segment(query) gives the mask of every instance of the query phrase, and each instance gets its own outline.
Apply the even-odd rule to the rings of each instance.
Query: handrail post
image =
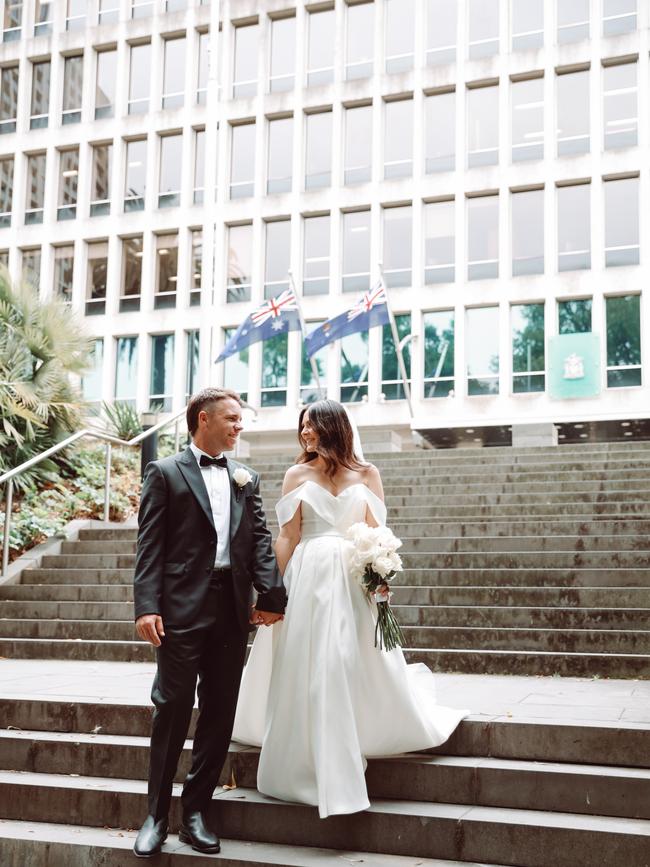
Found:
[[[5,500],[5,518],[3,534],[2,567],[1,578],[7,577],[9,554],[9,545],[11,525],[11,516],[13,493],[13,480],[9,479],[6,483]]]
[[[108,441],[106,444],[106,452],[105,461],[106,465],[105,470],[104,505],[104,521],[108,523],[110,515],[110,494],[112,445],[109,441]]]
[[[179,420],[177,419],[175,423],[174,442],[174,452],[176,455],[179,451],[180,445],[180,429]]]

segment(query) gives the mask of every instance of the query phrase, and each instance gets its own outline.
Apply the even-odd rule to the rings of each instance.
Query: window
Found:
[[[43,223],[43,215],[46,169],[46,153],[29,154],[27,161],[27,177],[25,219],[25,225]]]
[[[424,342],[423,346],[424,356],[424,397],[428,398],[453,396],[455,388],[454,357],[454,310],[444,310],[425,313],[423,318],[424,332]]]
[[[203,258],[203,233],[201,228],[196,229],[192,229],[190,234],[191,238],[191,259],[190,264],[191,270],[190,289],[189,306],[200,306],[201,298],[201,289]]]
[[[119,308],[120,312],[138,311],[140,307],[142,272],[143,244],[143,235],[139,235],[122,239],[122,273],[120,303]]]
[[[16,131],[17,110],[17,105],[19,81],[19,68],[16,64],[15,66],[5,66],[0,69],[0,134],[8,133],[12,133]]]
[[[603,0],[603,36],[612,36],[636,30],[637,24],[637,0]]]
[[[342,403],[349,403],[360,402],[368,397],[368,370],[369,364],[368,341],[368,331],[356,333],[343,337],[340,342],[340,399]]]
[[[590,152],[589,73],[588,69],[576,72],[558,75],[557,80],[557,134],[558,156]]]
[[[559,44],[563,44],[588,39],[590,30],[589,0],[557,0],[556,4],[557,22],[557,40]]]
[[[426,96],[424,101],[425,115],[425,170],[426,174],[444,171],[453,171],[455,167],[455,151],[456,145],[455,122],[455,107],[456,95],[454,91],[434,94]]]
[[[40,285],[41,261],[41,247],[25,249],[21,250],[21,281],[30,286],[38,292]]]
[[[70,303],[72,299],[73,283],[74,257],[74,244],[54,247],[54,280],[53,291],[54,297]]]
[[[607,267],[639,264],[639,176],[606,181],[604,185],[605,201],[605,259]]]
[[[99,315],[105,313],[106,307],[107,274],[108,266],[108,241],[88,242],[87,247],[87,274],[85,315]]]
[[[59,151],[59,183],[57,209],[57,220],[75,219],[76,215],[77,196],[79,167],[79,147]]]
[[[607,365],[607,388],[638,386],[642,385],[640,327],[640,295],[635,295],[606,297]]]
[[[591,231],[590,212],[590,184],[577,185],[563,186],[557,188],[558,258],[558,271],[587,269],[591,267],[591,244],[590,235]]]
[[[567,300],[558,302],[558,329],[560,334],[590,333],[592,329],[592,299],[578,299],[576,300]]]
[[[97,53],[95,103],[95,119],[104,118],[114,117],[115,107],[117,65],[117,50],[113,49]]]
[[[412,99],[385,102],[384,107],[384,179],[412,176],[413,166],[413,103]]]
[[[269,92],[293,91],[295,79],[296,22],[295,16],[271,19],[271,54],[269,84]]]
[[[201,105],[205,105],[207,101],[207,90],[209,67],[209,32],[205,31],[198,33],[198,64],[197,75],[196,98],[196,104]]]
[[[251,297],[252,269],[252,251],[253,229],[252,224],[241,225],[228,227],[228,261],[227,284],[227,303],[250,301]]]
[[[165,11],[169,13],[170,12],[181,11],[187,9],[188,0],[166,0]]]
[[[115,399],[128,402],[135,407],[137,383],[137,370],[138,338],[134,336],[128,337],[117,337],[116,343]]]
[[[289,287],[288,273],[290,266],[291,220],[278,220],[265,223],[266,237],[265,262],[264,298],[269,299],[274,298]]]
[[[469,0],[468,12],[469,22],[469,59],[478,59],[492,56],[498,53],[499,49],[499,0]]]
[[[194,139],[194,183],[193,200],[194,204],[204,204],[205,165],[205,129],[196,129]]]
[[[637,89],[637,66],[635,62],[622,65],[616,65],[606,66],[603,70],[603,87],[604,145],[605,149],[636,146],[638,142],[637,128],[638,124]]]
[[[511,305],[512,366],[513,375],[512,382],[512,394],[522,393],[541,392],[545,390],[545,350],[544,303]]]
[[[171,412],[173,393],[174,334],[161,334],[151,336],[151,365],[149,407],[150,411]]]
[[[468,280],[495,278],[499,276],[498,248],[499,242],[498,222],[499,218],[499,201],[497,195],[488,195],[467,198],[468,226]]]
[[[334,50],[336,42],[335,21],[335,12],[333,8],[327,10],[308,13],[307,85],[312,86],[328,84],[334,80]]]
[[[87,0],[67,0],[66,7],[66,31],[80,30],[84,29],[86,25],[86,10]]]
[[[23,9],[23,0],[5,0],[4,5],[3,34],[3,42],[7,42],[21,39],[21,33]]]
[[[383,269],[386,287],[402,287],[411,285],[412,250],[412,209],[410,205],[383,209]]]
[[[385,0],[384,9],[385,31],[385,70],[388,74],[409,70],[413,67],[414,57],[415,22],[415,0]]]
[[[382,397],[387,400],[396,400],[405,399],[404,386],[395,348],[395,344],[390,324],[382,326]],[[400,342],[411,333],[411,314],[395,314],[395,321],[398,338]],[[403,359],[410,389],[411,383],[411,367],[410,344],[406,343],[402,350]]]
[[[494,165],[498,163],[499,151],[499,94],[498,85],[467,89],[467,103],[468,167]]]
[[[241,351],[226,358],[223,363],[224,387],[235,390],[243,400],[247,400],[248,396],[249,350],[249,346]],[[224,328],[224,345],[235,332],[236,328]]]
[[[41,128],[48,127],[49,117],[50,81],[51,67],[51,63],[48,59],[47,61],[36,62],[32,64],[32,84],[30,114],[30,129]]]
[[[0,159],[0,228],[5,228],[11,226],[11,219],[13,203],[14,161],[13,155],[9,157],[4,157]]]
[[[153,14],[154,0],[131,0],[131,18],[141,18],[150,16]]]
[[[262,354],[261,399],[261,407],[270,407],[285,406],[287,401],[288,340],[288,333],[276,335],[263,343]]]
[[[300,399],[303,404],[309,404],[326,396],[327,374],[327,346],[323,347],[309,359],[305,356],[305,342],[301,341],[301,370]],[[324,322],[306,322],[307,330],[309,334]],[[313,370],[312,361],[318,373],[318,378],[320,382],[320,390]]]
[[[156,236],[156,281],[154,303],[154,309],[167,308],[172,308],[176,306],[177,279],[178,273],[178,232]]]
[[[330,215],[324,215],[304,218],[303,257],[303,296],[327,294],[329,290],[330,258]]]
[[[455,282],[455,202],[450,200],[425,203],[424,224],[424,235],[425,285],[441,283]]]
[[[235,42],[233,80],[233,98],[256,96],[257,91],[258,40],[258,24],[235,27]]]
[[[514,192],[511,196],[512,276],[518,276],[544,273],[544,189]]]
[[[371,77],[373,73],[374,39],[374,2],[345,6],[347,24],[346,37],[346,55],[345,80],[361,79]]]
[[[343,292],[360,292],[369,291],[370,284],[370,210],[351,212],[344,212],[342,216],[343,236],[342,288]]]
[[[256,128],[254,123],[232,125],[231,152],[230,192],[230,199],[254,196],[255,156],[255,134]]]
[[[426,41],[426,59],[427,65],[437,65],[451,63],[456,60],[457,25],[457,0],[427,0],[426,11],[427,18]]]
[[[512,51],[523,50],[533,50],[543,47],[544,39],[544,0],[511,0],[512,6],[511,12],[512,32]]]
[[[466,308],[466,337],[465,341],[467,365],[467,392],[469,396],[499,394],[499,309],[496,305],[478,308]]]
[[[199,376],[200,346],[200,331],[197,329],[185,332],[186,338],[186,376],[185,403],[189,402],[190,397],[198,390]]]
[[[182,134],[160,136],[160,163],[158,208],[175,207],[180,205],[181,172],[182,168]]]
[[[292,187],[293,129],[293,117],[289,117],[270,120],[268,126],[268,153],[267,176],[267,194],[290,192]]]
[[[306,146],[305,169],[305,190],[331,186],[332,138],[332,111],[306,114]]]
[[[120,7],[120,0],[99,0],[98,21],[100,25],[112,23],[117,23],[119,19]]]
[[[52,32],[52,22],[53,4],[52,0],[35,0],[34,34],[35,36],[47,34]]]
[[[0,265],[1,265],[8,269],[9,265],[9,250],[5,248],[6,249],[0,249]]]
[[[64,65],[64,75],[62,121],[63,125],[81,122],[83,75],[83,55],[65,57]]]
[[[164,40],[164,65],[162,109],[181,108],[184,104],[185,76],[185,63],[186,37],[181,37]]]
[[[146,176],[147,142],[145,138],[127,141],[126,158],[126,167],[124,201],[124,208],[125,212],[144,209],[146,190]]]
[[[345,145],[344,168],[344,184],[349,185],[371,181],[372,169],[372,105],[345,108]]]
[[[88,402],[100,402],[102,395],[102,381],[104,340],[101,338],[97,338],[92,341],[90,355],[91,366],[85,372],[82,378],[82,392],[84,400]]]
[[[544,79],[540,78],[530,79],[511,82],[511,116],[512,162],[537,159],[543,159],[544,155]]]
[[[112,143],[92,145],[92,171],[90,211],[90,217],[110,214],[110,184],[112,173],[112,159],[113,147]]]
[[[131,46],[130,51],[130,72],[128,114],[140,114],[149,112],[150,79],[151,65],[151,47],[150,42]]]

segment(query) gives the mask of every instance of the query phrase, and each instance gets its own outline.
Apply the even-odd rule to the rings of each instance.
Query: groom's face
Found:
[[[238,437],[243,428],[241,408],[238,402],[230,398],[225,398],[213,403],[199,413],[198,422],[198,429],[194,439],[197,446],[207,453],[214,456],[224,451],[228,451],[234,448]]]

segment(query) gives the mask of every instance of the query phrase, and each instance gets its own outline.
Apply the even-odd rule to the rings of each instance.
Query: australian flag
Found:
[[[324,346],[336,340],[354,333],[366,331],[373,327],[389,323],[389,314],[384,284],[380,280],[371,290],[365,293],[354,306],[338,316],[328,320],[305,337],[305,350],[307,357],[311,357]]]
[[[279,334],[294,330],[300,330],[301,326],[299,312],[295,294],[292,289],[287,289],[278,296],[265,302],[248,316],[228,341],[217,358],[215,363],[221,361],[245,348],[253,343],[267,340]]]

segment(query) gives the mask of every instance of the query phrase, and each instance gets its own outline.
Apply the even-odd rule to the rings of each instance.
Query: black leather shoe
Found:
[[[168,831],[168,822],[167,818],[156,820],[154,816],[148,815],[139,832],[136,839],[133,851],[136,856],[142,858],[150,858],[160,853],[162,846],[166,839]]]
[[[216,854],[220,852],[220,841],[216,834],[208,828],[203,819],[201,811],[191,811],[183,814],[183,822],[179,831],[179,840],[183,843],[191,845],[192,849],[198,852],[206,854]]]

